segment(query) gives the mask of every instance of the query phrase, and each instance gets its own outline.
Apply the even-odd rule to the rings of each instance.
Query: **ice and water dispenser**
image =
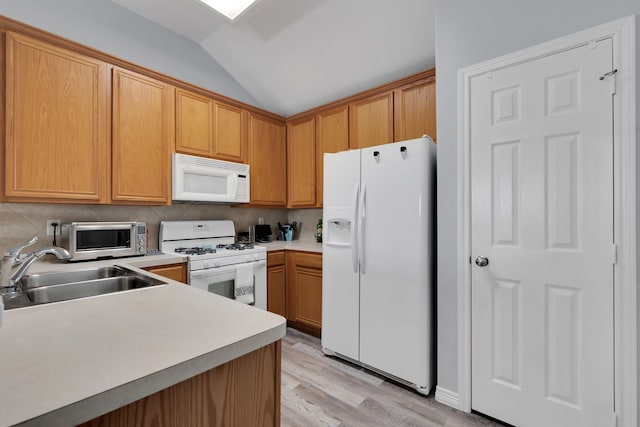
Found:
[[[334,246],[351,246],[353,234],[353,224],[352,220],[353,216],[353,209],[346,207],[344,208],[333,208],[328,212],[325,213],[325,221],[324,226],[326,230],[325,238],[326,240],[326,244]]]

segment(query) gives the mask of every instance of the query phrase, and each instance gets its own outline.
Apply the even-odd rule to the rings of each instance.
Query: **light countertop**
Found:
[[[183,258],[170,255],[155,255],[143,257],[75,264],[36,262],[30,272],[75,268],[89,268],[99,265],[122,265],[167,282],[163,285],[129,291],[5,311],[0,336],[0,427],[16,424],[53,426],[78,424],[137,400],[281,339],[286,333],[285,318],[143,271],[138,268],[181,262]]]
[[[314,241],[306,240],[280,241],[276,240],[268,243],[258,243],[258,245],[266,247],[267,251],[286,250],[291,250],[311,252],[322,253],[322,243],[318,243]]]

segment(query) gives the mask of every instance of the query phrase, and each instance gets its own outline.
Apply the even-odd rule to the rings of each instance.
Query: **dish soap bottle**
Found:
[[[316,241],[320,243],[322,242],[322,227],[323,229],[322,219],[319,219],[316,228],[316,234],[315,232]]]

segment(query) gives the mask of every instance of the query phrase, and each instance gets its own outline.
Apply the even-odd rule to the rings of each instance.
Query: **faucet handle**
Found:
[[[34,236],[31,240],[19,246],[6,250],[5,254],[4,255],[8,257],[17,258],[21,251],[27,247],[31,246],[34,244],[38,241],[38,237]]]

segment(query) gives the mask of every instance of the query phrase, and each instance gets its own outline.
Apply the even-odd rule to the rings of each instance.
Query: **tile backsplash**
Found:
[[[249,226],[257,224],[259,216],[264,218],[265,224],[271,224],[277,232],[277,222],[285,223],[293,220],[286,209],[275,209],[234,207],[227,205],[201,204],[175,204],[171,206],[136,206],[102,205],[44,204],[16,203],[0,203],[0,251],[27,241],[37,235],[40,241],[31,249],[52,245],[52,236],[47,236],[46,225],[48,219],[60,219],[64,223],[76,221],[145,221],[149,230],[149,249],[158,249],[158,237],[160,221],[167,220],[232,219],[235,225],[236,232],[248,230]],[[303,222],[305,235],[312,228],[315,233],[316,217],[312,227],[307,223],[306,217],[300,213],[300,222]]]
[[[318,220],[322,218],[322,208],[316,209],[290,209],[287,211],[288,215],[288,222],[291,223],[295,221],[298,223],[298,230],[294,236],[294,240],[315,241],[316,225],[317,227]],[[277,232],[277,226],[275,232]]]

